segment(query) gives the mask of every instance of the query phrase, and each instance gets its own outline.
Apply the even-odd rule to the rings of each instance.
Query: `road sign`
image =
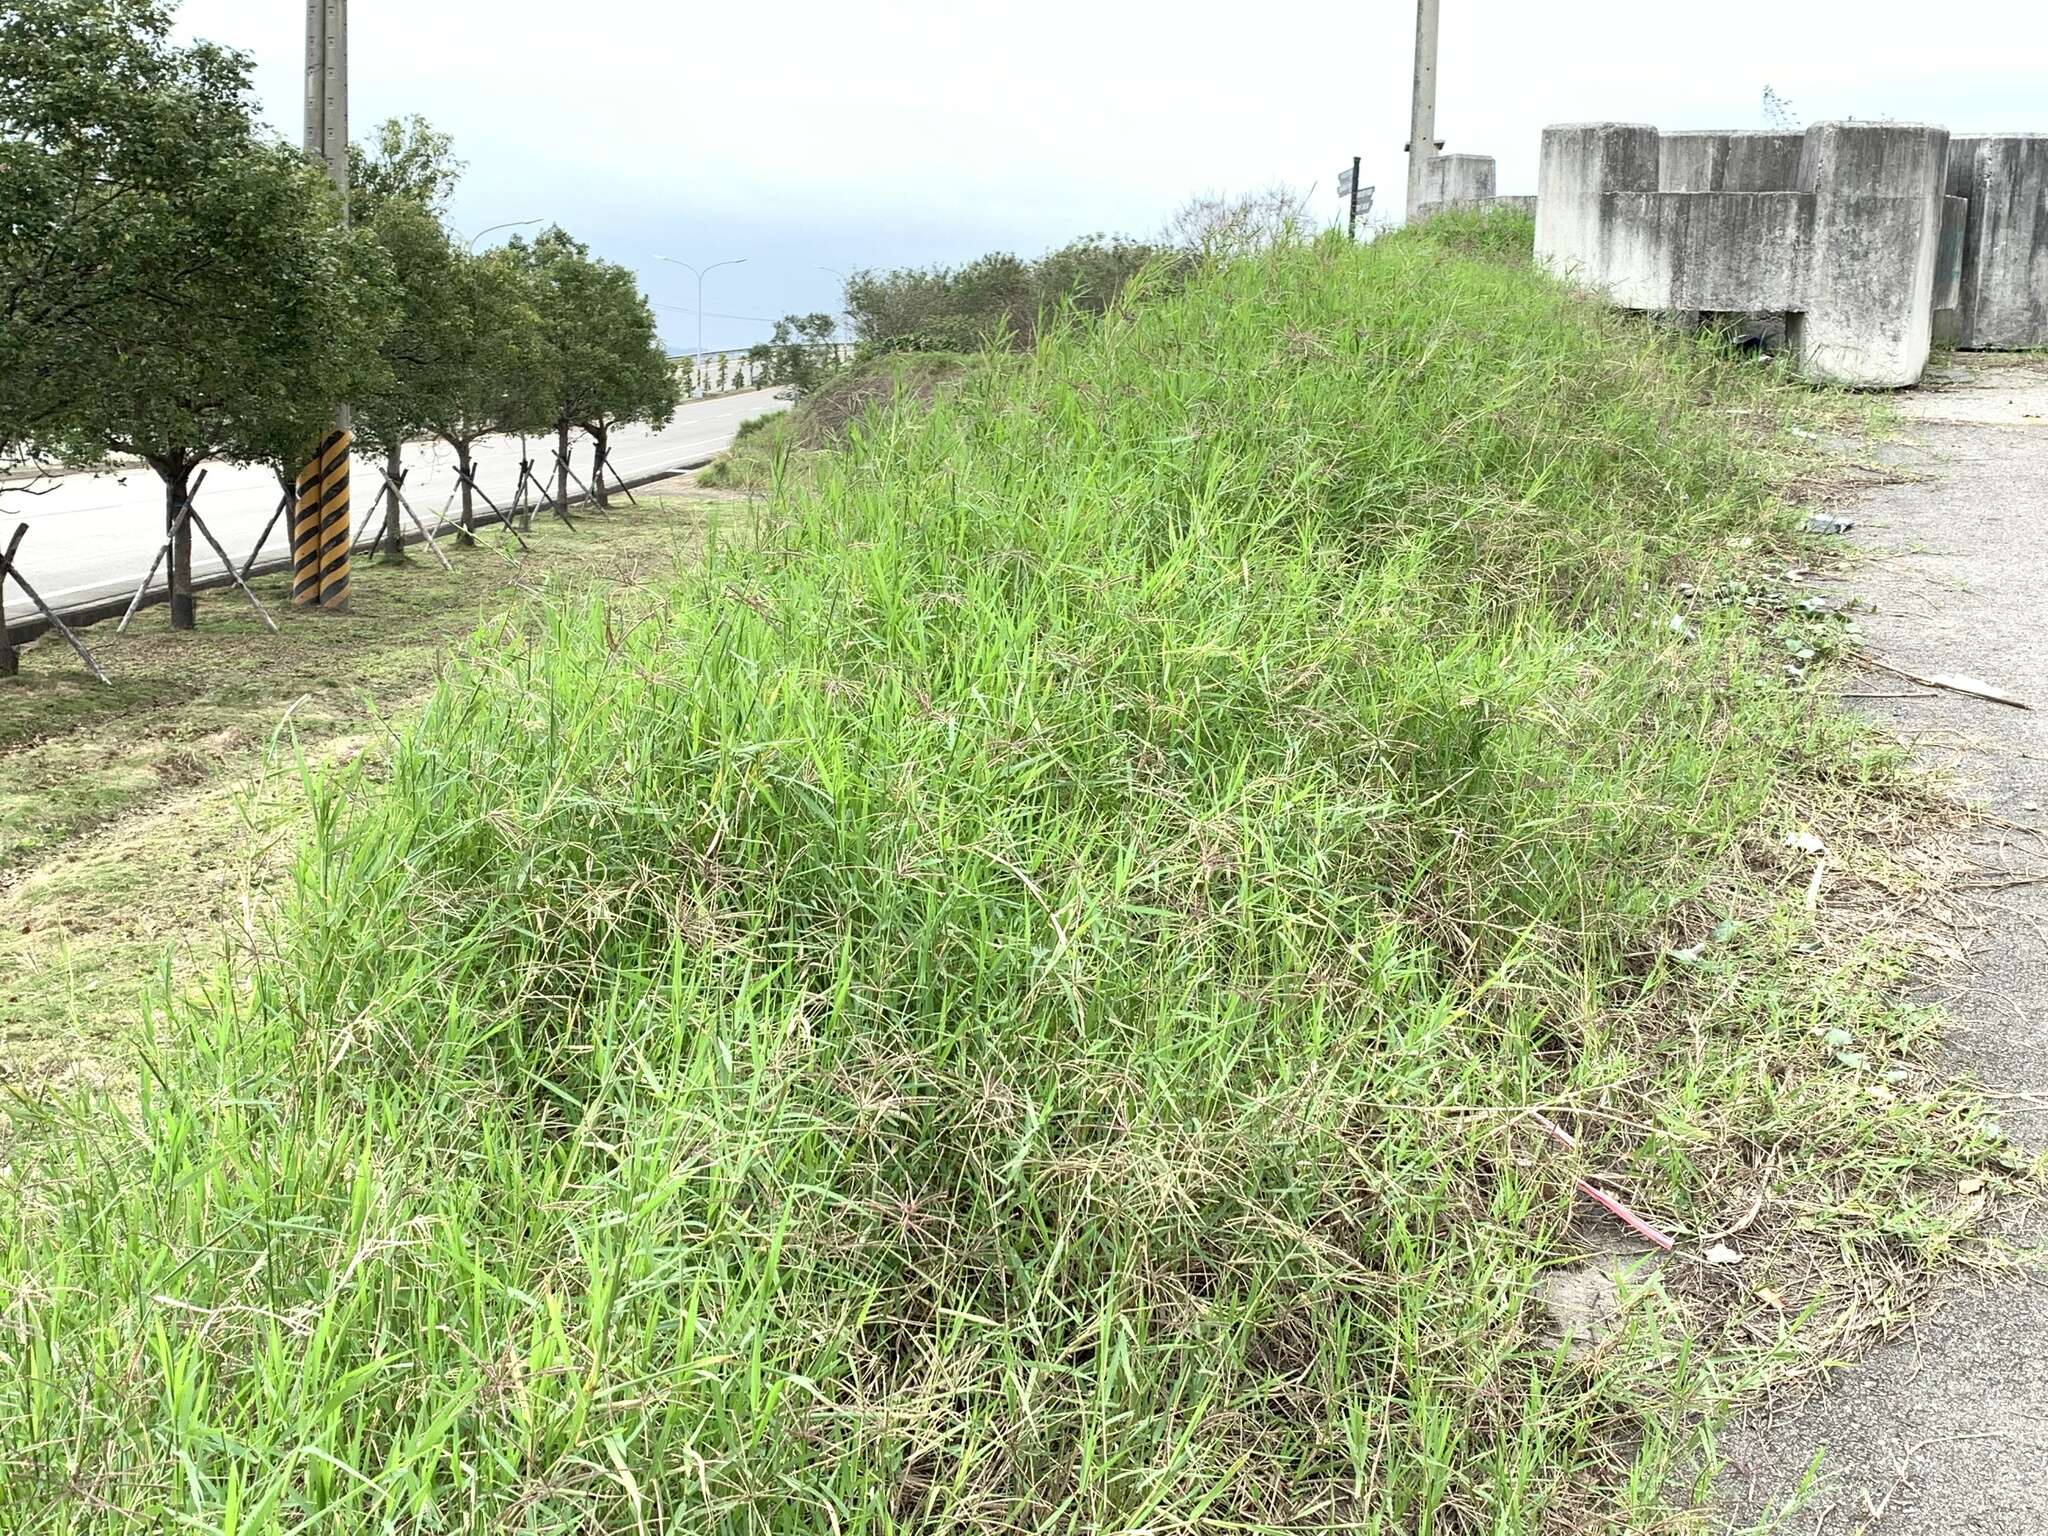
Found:
[[[1340,197],[1348,199],[1351,195],[1354,187],[1357,170],[1355,166],[1347,168],[1340,173],[1337,184],[1337,190]]]
[[[1355,211],[1356,216],[1362,218],[1368,215],[1371,211],[1376,190],[1376,186],[1366,186],[1358,189]]]

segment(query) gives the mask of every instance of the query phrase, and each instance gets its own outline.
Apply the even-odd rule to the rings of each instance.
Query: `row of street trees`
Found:
[[[611,433],[623,422],[667,423],[680,387],[630,271],[600,260],[559,228],[481,255],[450,234],[443,212],[462,171],[448,140],[420,119],[383,124],[371,144],[355,146],[347,199],[317,165],[258,126],[251,107],[248,57],[210,44],[173,45],[168,0],[42,0],[0,8],[0,444],[0,465],[90,463],[123,454],[145,461],[163,481],[168,527],[190,498],[194,474],[208,460],[271,464],[285,485],[326,428],[337,401],[351,404],[357,439],[395,465],[405,443],[435,436],[453,448],[464,470],[463,537],[475,526],[468,485],[475,441],[491,431],[553,433],[562,456],[558,493],[567,500],[570,433],[588,432],[601,467]],[[172,554],[173,624],[192,623],[189,522]],[[399,509],[394,495],[384,509],[395,550]]]

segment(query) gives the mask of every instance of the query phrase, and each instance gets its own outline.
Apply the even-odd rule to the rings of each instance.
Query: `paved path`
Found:
[[[1995,818],[1975,839],[1986,882],[2048,877],[2048,364],[1965,356],[1956,382],[1902,398],[1911,441],[1889,457],[1924,479],[1878,489],[1850,510],[1859,544],[1899,556],[1873,562],[1859,586],[1877,611],[1861,620],[1872,652],[1914,673],[1965,673],[2031,700],[2029,713],[1946,693],[1871,705],[1932,764],[1954,768],[1970,796]],[[1801,1535],[2028,1536],[2048,1532],[2048,1272],[1999,1285],[1954,1282],[1915,1333],[1840,1374],[1825,1394],[1770,1422],[1759,1418],[1723,1441],[1733,1468],[1723,1487],[1729,1530],[1742,1531],[1781,1509],[1815,1455],[1822,1456],[1819,1490],[1781,1528]],[[1980,900],[1962,973],[1942,980],[1956,1064],[2004,1099],[2004,1121],[2015,1143],[2032,1153],[2048,1146],[2048,884],[2017,884]],[[1875,691],[1912,692],[1892,678]]]
[[[0,549],[19,522],[30,525],[20,553],[20,566],[45,599],[62,610],[129,593],[137,586],[161,542],[164,517],[162,485],[146,467],[115,474],[65,477],[45,496],[0,491]],[[614,434],[612,464],[628,478],[705,459],[728,446],[742,421],[782,407],[769,392],[756,391],[684,405],[666,430],[627,427]],[[214,464],[194,502],[208,525],[237,562],[243,560],[279,502],[279,486],[269,469]],[[417,445],[407,453],[407,497],[428,523],[455,489],[455,455],[442,444]],[[478,485],[502,506],[518,483],[520,439],[489,438],[475,448]],[[378,467],[358,457],[354,477],[354,508],[358,530],[380,513],[373,494],[381,484]],[[217,574],[222,565],[202,540],[195,540],[194,575]],[[552,468],[553,438],[528,440],[531,455],[543,474]],[[590,450],[580,435],[571,443],[575,473],[588,481]],[[281,523],[264,545],[266,559],[289,553]],[[27,611],[26,602],[9,592],[18,622]]]

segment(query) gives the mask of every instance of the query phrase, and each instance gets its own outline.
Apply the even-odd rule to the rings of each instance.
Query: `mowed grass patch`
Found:
[[[1885,1001],[1898,961],[1816,933],[1794,832],[1820,804],[1848,823],[1894,788],[1893,771],[1807,690],[1725,581],[1793,548],[1776,424],[1828,409],[1774,374],[1609,316],[1516,265],[1468,257],[1427,237],[1278,249],[978,365],[933,403],[870,414],[652,609],[567,602],[521,640],[475,648],[378,764],[324,777],[275,954],[167,992],[134,1108],[69,1096],[44,1103],[0,1220],[0,1510],[25,1529],[88,1531],[143,1517],[225,1530],[1521,1532],[1659,1528],[1689,1508],[1716,1415],[1755,1381],[1810,1361],[1974,1241],[1952,1181],[1998,1157],[1996,1128],[1912,1064],[1926,1021]],[[1590,1176],[1681,1239],[1596,1342],[1559,1342],[1541,1288],[1609,1219],[1573,1193]]]

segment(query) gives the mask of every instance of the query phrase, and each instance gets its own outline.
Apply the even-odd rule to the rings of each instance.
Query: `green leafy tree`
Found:
[[[453,156],[453,137],[434,129],[424,117],[416,114],[406,118],[391,117],[378,125],[370,141],[352,143],[349,148],[351,216],[358,222],[370,222],[382,207],[397,200],[423,209],[437,216],[444,214],[447,201],[459,184],[467,165]]]
[[[462,472],[461,539],[474,542],[473,447],[480,438],[495,431],[533,429],[543,417],[548,351],[533,286],[523,266],[503,250],[477,255],[450,245],[447,265],[428,274],[440,286],[422,307],[435,329],[431,361],[423,368],[419,388],[428,430],[455,451]]]
[[[794,387],[800,396],[814,391],[835,368],[830,342],[836,327],[836,318],[820,311],[805,315],[789,315],[776,322],[771,342],[750,347],[748,355],[762,383]]]
[[[405,445],[430,434],[436,413],[433,393],[447,377],[442,352],[454,343],[460,316],[455,311],[454,258],[441,210],[459,181],[464,166],[452,154],[452,140],[416,115],[407,119],[392,118],[379,125],[369,142],[350,145],[350,207],[356,227],[367,230],[384,251],[394,276],[393,316],[383,344],[384,373],[376,388],[357,401],[353,425],[361,447],[384,455],[386,474],[393,486],[384,496],[384,536],[394,559],[403,557],[397,484]]]
[[[1177,273],[1187,258],[1164,245],[1090,234],[1028,263],[1007,253],[992,253],[960,267],[853,272],[844,288],[844,307],[858,341],[871,350],[968,351],[994,342],[1023,348],[1034,344],[1040,325],[1068,311],[1099,313],[1116,303],[1137,273],[1155,264]]]
[[[170,571],[172,625],[192,627],[191,523],[179,520],[198,468],[210,459],[270,463],[311,450],[334,405],[373,383],[380,368],[376,345],[386,320],[384,270],[374,242],[349,236],[337,193],[297,150],[261,135],[247,106],[248,60],[220,49],[170,49],[159,9],[127,0],[51,0],[63,14],[54,28],[15,28],[9,11],[7,79],[37,55],[77,86],[84,109],[107,104],[93,72],[108,56],[156,99],[109,106],[105,122],[80,128],[57,90],[50,122],[21,141],[46,173],[64,178],[78,209],[52,228],[53,273],[22,286],[23,307],[38,308],[46,329],[33,341],[25,325],[10,350],[59,347],[40,356],[24,435],[38,450],[78,462],[127,453],[148,462],[164,485],[167,526],[177,526]],[[118,186],[71,174],[80,157],[120,171]]]
[[[580,427],[592,440],[594,461],[592,490],[601,506],[609,503],[603,472],[612,432],[623,423],[641,421],[665,426],[679,405],[680,383],[658,336],[653,313],[629,268],[592,258],[586,246],[555,226],[529,244],[516,240],[508,247],[508,258],[524,266],[540,321],[546,360],[544,380],[547,393],[534,412],[558,436],[558,496],[567,503],[570,433]]]
[[[461,385],[460,371],[468,342],[463,331],[467,315],[459,273],[459,256],[441,223],[426,207],[401,197],[379,203],[365,229],[383,251],[392,279],[392,322],[382,341],[383,369],[374,386],[357,395],[353,426],[364,449],[384,454],[387,475],[396,483],[406,444],[440,433],[440,425],[458,415],[461,401],[448,398]],[[385,535],[395,555],[402,550],[396,492],[385,496]]]
[[[179,49],[169,44],[170,6],[161,0],[37,0],[31,5],[0,5],[0,247],[0,463],[43,455],[64,435],[65,421],[99,390],[112,366],[111,344],[142,309],[169,310],[182,301],[182,290],[149,288],[131,265],[134,213],[159,209],[162,189],[184,184],[190,164],[247,137],[246,62],[210,44]],[[195,282],[234,263],[233,249],[196,247],[183,252],[183,275]]]
[[[377,208],[370,231],[384,251],[392,273],[394,321],[384,341],[384,367],[380,383],[357,397],[356,429],[366,442],[392,456],[408,442],[430,435],[454,449],[461,472],[459,538],[473,543],[475,511],[472,483],[475,443],[490,432],[531,426],[547,360],[531,283],[522,267],[500,252],[478,256],[455,244],[431,210],[408,198],[387,199]],[[394,506],[386,505],[387,528],[395,532]]]

